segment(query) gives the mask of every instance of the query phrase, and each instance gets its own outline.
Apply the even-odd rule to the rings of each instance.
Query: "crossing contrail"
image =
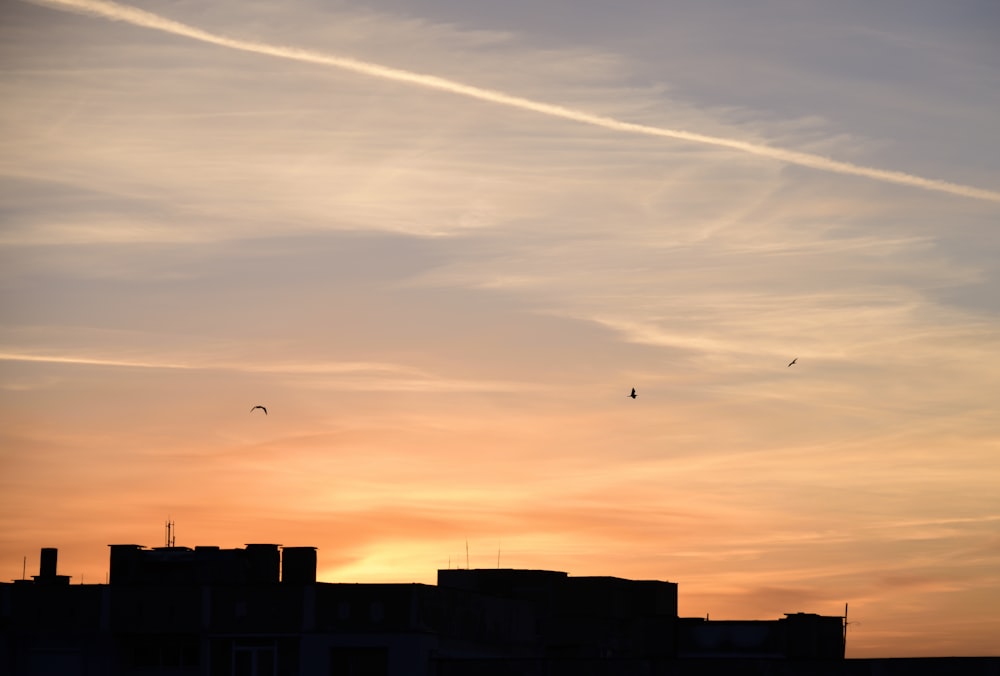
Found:
[[[976,199],[1000,202],[1000,192],[889,170],[874,168],[836,160],[818,155],[710,135],[633,123],[465,84],[436,76],[414,72],[320,52],[226,37],[133,7],[106,0],[26,0],[32,3],[118,21],[236,50],[336,68],[378,78],[424,87],[514,108],[621,132],[667,138],[730,149],[794,165]]]

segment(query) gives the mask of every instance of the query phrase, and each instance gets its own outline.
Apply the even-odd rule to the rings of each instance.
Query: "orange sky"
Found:
[[[177,544],[235,546],[256,542],[317,546],[324,582],[435,581],[437,568],[467,565],[520,567],[678,582],[681,615],[764,620],[797,611],[837,615],[850,603],[849,656],[996,655],[1000,599],[1000,295],[999,51],[984,26],[999,19],[974,3],[885,14],[861,4],[779,3],[749,13],[741,3],[635,2],[626,15],[609,1],[580,11],[462,6],[441,0],[364,3],[143,3],[144,15],[101,2],[82,15],[60,2],[3,4],[0,18],[0,579],[37,573],[40,547],[59,547],[59,571],[85,583],[105,580],[109,543],[163,544],[165,520],[177,523]]]

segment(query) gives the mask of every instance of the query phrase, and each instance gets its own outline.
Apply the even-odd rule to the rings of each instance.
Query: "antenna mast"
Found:
[[[845,602],[844,622],[843,631],[843,646],[844,654],[846,657],[846,642],[848,623],[848,603]]]
[[[166,536],[165,547],[174,547],[176,542],[175,529],[175,523],[171,520],[166,521]]]

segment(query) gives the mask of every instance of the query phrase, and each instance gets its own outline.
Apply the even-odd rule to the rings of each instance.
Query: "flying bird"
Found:
[[[787,366],[789,367],[797,362],[797,358],[796,356]]]
[[[635,388],[632,388],[631,391],[630,395],[627,395],[633,399],[635,399],[637,396]]]
[[[255,409],[259,409],[263,410],[264,414],[267,415],[267,410],[265,406],[260,405],[256,405],[251,408],[250,410],[251,414]]]

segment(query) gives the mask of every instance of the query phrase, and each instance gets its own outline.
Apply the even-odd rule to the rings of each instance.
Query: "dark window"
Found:
[[[272,644],[271,646],[240,646],[234,647],[233,660],[233,676],[275,676],[277,668],[276,660],[277,652]]]
[[[210,662],[209,673],[213,676],[296,676],[300,673],[299,664],[299,639],[295,637],[273,637],[255,636],[211,639],[209,643]]]
[[[200,642],[198,636],[192,635],[157,634],[149,635],[131,635],[122,639],[132,666],[137,667],[191,667],[200,665]]]
[[[331,649],[331,667],[330,676],[388,676],[388,649],[384,647],[344,647]]]

